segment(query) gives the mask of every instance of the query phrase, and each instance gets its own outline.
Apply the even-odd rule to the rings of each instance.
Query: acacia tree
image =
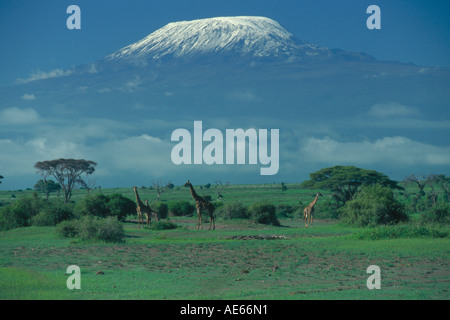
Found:
[[[56,183],[52,180],[41,179],[34,185],[34,189],[37,191],[39,191],[45,194],[47,201],[49,197],[49,195],[52,192],[60,191],[61,189],[61,185],[57,183]]]
[[[363,169],[352,166],[332,166],[334,167],[325,168],[310,174],[310,179],[302,183],[302,187],[314,189],[328,189],[335,193],[333,195],[339,206],[340,205],[344,205],[348,201],[354,199],[364,186],[376,185],[377,184],[394,189],[404,189],[396,183],[398,182],[391,180],[385,175],[374,170]]]
[[[440,187],[444,193],[444,197],[448,200],[449,200],[449,193],[450,195],[449,189],[450,177],[446,177],[445,175],[441,174],[438,175],[434,174],[430,174],[427,178],[428,183],[430,188],[430,190],[427,194],[431,201],[433,206],[437,204],[437,200],[440,193],[440,191],[436,187]]]
[[[38,162],[34,166],[43,177],[44,179],[51,175],[58,181],[64,191],[65,203],[67,203],[71,197],[73,188],[78,184],[84,185],[79,181],[83,181],[82,177],[83,173],[87,176],[93,173],[97,164],[93,161],[81,159],[78,160],[74,159],[62,159],[61,159]]]
[[[407,184],[416,184],[419,189],[419,195],[422,196],[426,195],[429,200],[431,201],[431,205],[434,206],[437,202],[438,197],[440,193],[439,188],[443,191],[444,197],[448,200],[450,200],[450,178],[443,174],[431,174],[427,176],[417,177],[413,174],[411,174],[403,181]],[[425,192],[425,187],[428,186],[428,190],[429,191]]]
[[[153,179],[152,184],[155,189],[157,193],[157,200],[158,202],[161,198],[163,192],[164,193],[167,189],[167,185],[160,179],[156,180],[154,180]]]
[[[409,185],[410,184],[415,184],[419,189],[419,195],[421,196],[425,195],[425,194],[424,190],[427,184],[430,183],[430,179],[424,176],[420,177],[413,175],[415,174],[410,174],[409,176],[404,179],[404,182]]]

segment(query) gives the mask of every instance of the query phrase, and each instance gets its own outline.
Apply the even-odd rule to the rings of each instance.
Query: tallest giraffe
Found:
[[[203,229],[202,218],[202,210],[207,210],[209,214],[210,219],[210,223],[209,230],[214,230],[215,228],[214,210],[214,206],[196,193],[192,185],[189,180],[188,180],[184,186],[188,186],[190,188],[191,194],[196,203],[197,215],[198,213],[197,220],[197,229]]]

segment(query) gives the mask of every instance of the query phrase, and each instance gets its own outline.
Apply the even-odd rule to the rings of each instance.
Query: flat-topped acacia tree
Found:
[[[84,185],[82,177],[83,174],[88,175],[92,174],[95,170],[96,163],[90,160],[78,159],[64,159],[60,159],[37,162],[34,166],[43,177],[45,181],[47,176],[53,176],[59,183],[64,191],[65,203],[68,202],[72,194],[72,189],[78,184]]]
[[[355,197],[363,187],[379,184],[392,189],[404,189],[396,183],[396,181],[391,180],[385,175],[374,170],[363,169],[352,166],[342,166],[339,165],[322,169],[310,174],[310,179],[301,183],[302,187],[313,189],[326,189],[335,192],[333,196],[339,205],[345,205],[346,202],[355,198]]]

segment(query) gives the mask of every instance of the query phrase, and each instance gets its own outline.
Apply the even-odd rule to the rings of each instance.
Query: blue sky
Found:
[[[0,85],[10,85],[37,72],[47,72],[57,69],[67,69],[80,64],[90,63],[144,37],[169,22],[219,16],[253,15],[269,17],[277,21],[290,32],[302,39],[326,47],[368,53],[381,60],[396,60],[424,66],[450,66],[450,2],[435,0],[428,1],[408,0],[383,1],[379,0],[346,0],[338,1],[310,0],[298,1],[248,0],[244,1],[178,0],[154,1],[141,0],[125,1],[49,0],[45,1],[21,0],[1,0],[0,5],[0,36],[3,48],[0,52]],[[75,3],[81,8],[82,30],[70,30],[66,29],[67,7]],[[366,29],[367,6],[377,4],[381,8],[382,30],[370,30]]]
[[[426,67],[433,66],[450,67],[450,2],[437,0],[344,0],[336,1],[314,0],[247,0],[243,1],[179,0],[152,1],[144,0],[123,1],[103,0],[0,0],[0,86],[19,84],[21,79],[41,78],[52,74],[60,76],[75,66],[92,63],[144,37],[171,22],[223,16],[264,16],[275,20],[297,37],[320,46],[370,54],[379,60],[394,60]],[[138,126],[124,121],[113,114],[106,114],[99,118],[83,115],[76,117],[64,117],[69,108],[65,101],[42,100],[41,92],[23,91],[14,101],[0,104],[0,163],[1,175],[5,176],[0,189],[14,189],[30,187],[40,178],[32,166],[37,160],[63,158],[85,158],[99,163],[96,173],[97,183],[103,187],[138,185],[149,185],[153,177],[163,176],[176,184],[184,183],[187,176],[204,176],[195,183],[213,182],[217,177],[235,175],[234,183],[242,183],[240,173],[233,167],[213,166],[206,174],[203,167],[181,168],[170,163],[171,141],[150,129],[159,126],[170,132],[181,125],[149,113]],[[443,173],[448,174],[450,147],[447,140],[450,124],[447,112],[434,116],[421,103],[433,104],[433,97],[426,92],[420,97],[422,102],[399,99],[387,100],[385,92],[377,93],[376,99],[369,104],[360,106],[361,110],[351,118],[344,118],[327,122],[320,120],[300,128],[289,122],[280,124],[283,128],[280,145],[280,174],[269,178],[247,173],[247,168],[241,168],[246,180],[251,183],[293,182],[305,180],[309,173],[333,164],[350,164],[383,172],[395,179],[402,179],[411,172],[418,174]],[[81,8],[81,30],[67,30],[67,7],[74,4]],[[381,8],[381,30],[367,30],[367,7],[374,4]],[[148,101],[141,101],[128,107],[142,113],[150,107]],[[205,126],[212,127],[226,119],[186,119],[186,121],[209,120]],[[115,88],[101,88],[96,97],[112,93]],[[131,80],[139,88],[141,78],[121,79],[127,86]],[[242,89],[241,94],[251,96],[253,92]],[[143,151],[142,157],[129,157]],[[119,173],[128,180],[118,180]],[[58,110],[54,115],[47,110]],[[369,130],[374,136],[365,136]]]

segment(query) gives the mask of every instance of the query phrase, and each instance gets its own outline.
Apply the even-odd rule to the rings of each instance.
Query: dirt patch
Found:
[[[225,239],[238,240],[274,240],[285,239],[289,239],[291,238],[283,235],[235,235],[237,236],[233,236],[225,238]]]

